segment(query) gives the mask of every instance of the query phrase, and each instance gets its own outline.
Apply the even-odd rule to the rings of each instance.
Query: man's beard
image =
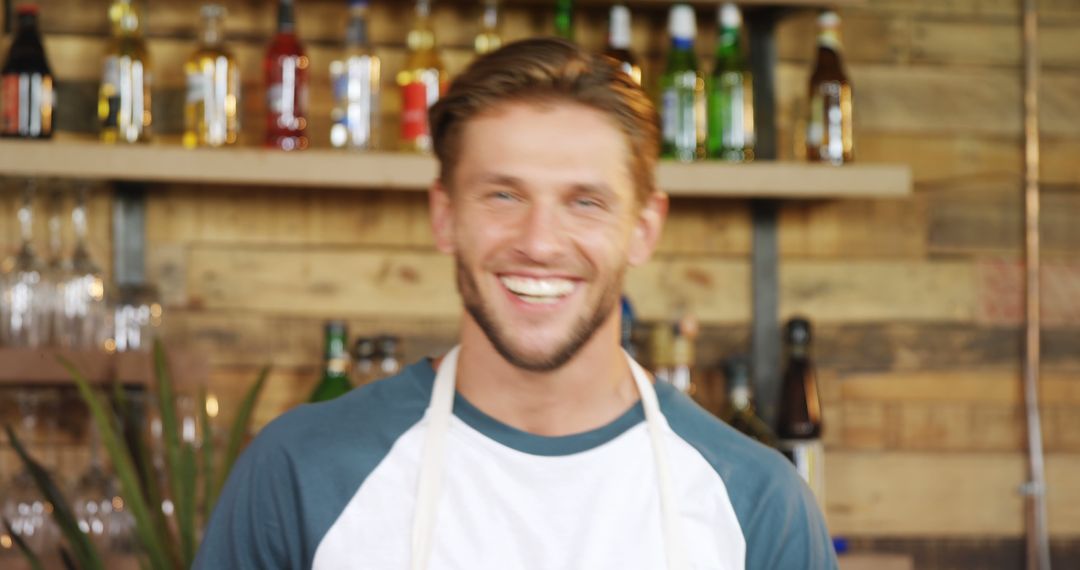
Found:
[[[549,372],[559,369],[578,353],[613,312],[619,301],[624,270],[620,270],[618,275],[605,288],[592,313],[584,316],[574,324],[566,341],[548,354],[536,356],[531,356],[516,350],[505,334],[496,323],[493,316],[481,297],[476,281],[459,256],[456,260],[457,285],[466,310],[478,324],[498,353],[508,362],[518,368],[532,372]]]

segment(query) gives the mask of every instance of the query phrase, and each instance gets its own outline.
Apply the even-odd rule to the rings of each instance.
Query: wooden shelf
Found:
[[[125,385],[152,385],[153,372],[152,357],[149,352],[125,352],[119,353],[51,348],[28,348],[0,347],[0,386],[9,385],[28,386],[73,385],[73,380],[59,361],[59,357],[64,357],[73,363],[91,384],[108,384],[115,381]],[[178,387],[200,385],[207,377],[206,363],[193,355],[179,349],[168,349],[169,364],[173,380]]]
[[[401,153],[318,150],[290,153],[257,148],[191,149],[165,145],[114,146],[84,141],[27,141],[5,140],[0,141],[0,176],[26,176],[54,178],[165,183],[337,188],[424,191],[437,174],[437,164],[433,157]],[[709,161],[689,164],[663,162],[658,170],[658,184],[672,196],[728,198],[782,198],[805,199],[840,198],[895,198],[910,195],[912,184],[910,168],[904,165],[855,164],[840,167],[791,162],[736,164]]]

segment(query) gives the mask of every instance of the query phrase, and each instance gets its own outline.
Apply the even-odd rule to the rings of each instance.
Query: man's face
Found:
[[[455,254],[458,285],[465,307],[500,354],[513,365],[531,371],[551,371],[564,365],[616,311],[627,265],[643,263],[652,252],[666,209],[666,198],[659,194],[638,206],[628,165],[628,146],[619,128],[605,114],[576,103],[510,103],[470,120],[464,128],[452,189],[435,188],[431,194],[433,225],[440,250]]]

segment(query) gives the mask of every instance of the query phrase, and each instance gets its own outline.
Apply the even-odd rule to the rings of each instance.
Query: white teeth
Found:
[[[574,288],[574,282],[569,280],[556,278],[546,278],[542,279],[516,276],[504,276],[500,278],[506,288],[526,301],[532,303],[549,304],[557,302],[559,298],[572,292]]]

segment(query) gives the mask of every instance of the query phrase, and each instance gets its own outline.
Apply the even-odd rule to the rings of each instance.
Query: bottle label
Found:
[[[0,126],[0,133],[11,135],[18,133],[20,106],[20,81],[22,77],[20,74],[5,74],[0,81]]]
[[[415,80],[408,83],[402,87],[402,140],[409,141],[421,141],[429,137],[428,128],[428,108],[435,104],[443,90],[440,74],[437,69],[425,69],[417,72]]]
[[[99,110],[102,126],[106,128],[116,128],[118,124],[121,93],[120,78],[120,62],[118,56],[109,56],[104,59],[101,92],[101,105]]]
[[[187,77],[186,102],[189,104],[196,104],[200,102],[206,103],[209,98],[208,93],[211,82],[208,77],[200,71],[195,72],[188,72]]]

